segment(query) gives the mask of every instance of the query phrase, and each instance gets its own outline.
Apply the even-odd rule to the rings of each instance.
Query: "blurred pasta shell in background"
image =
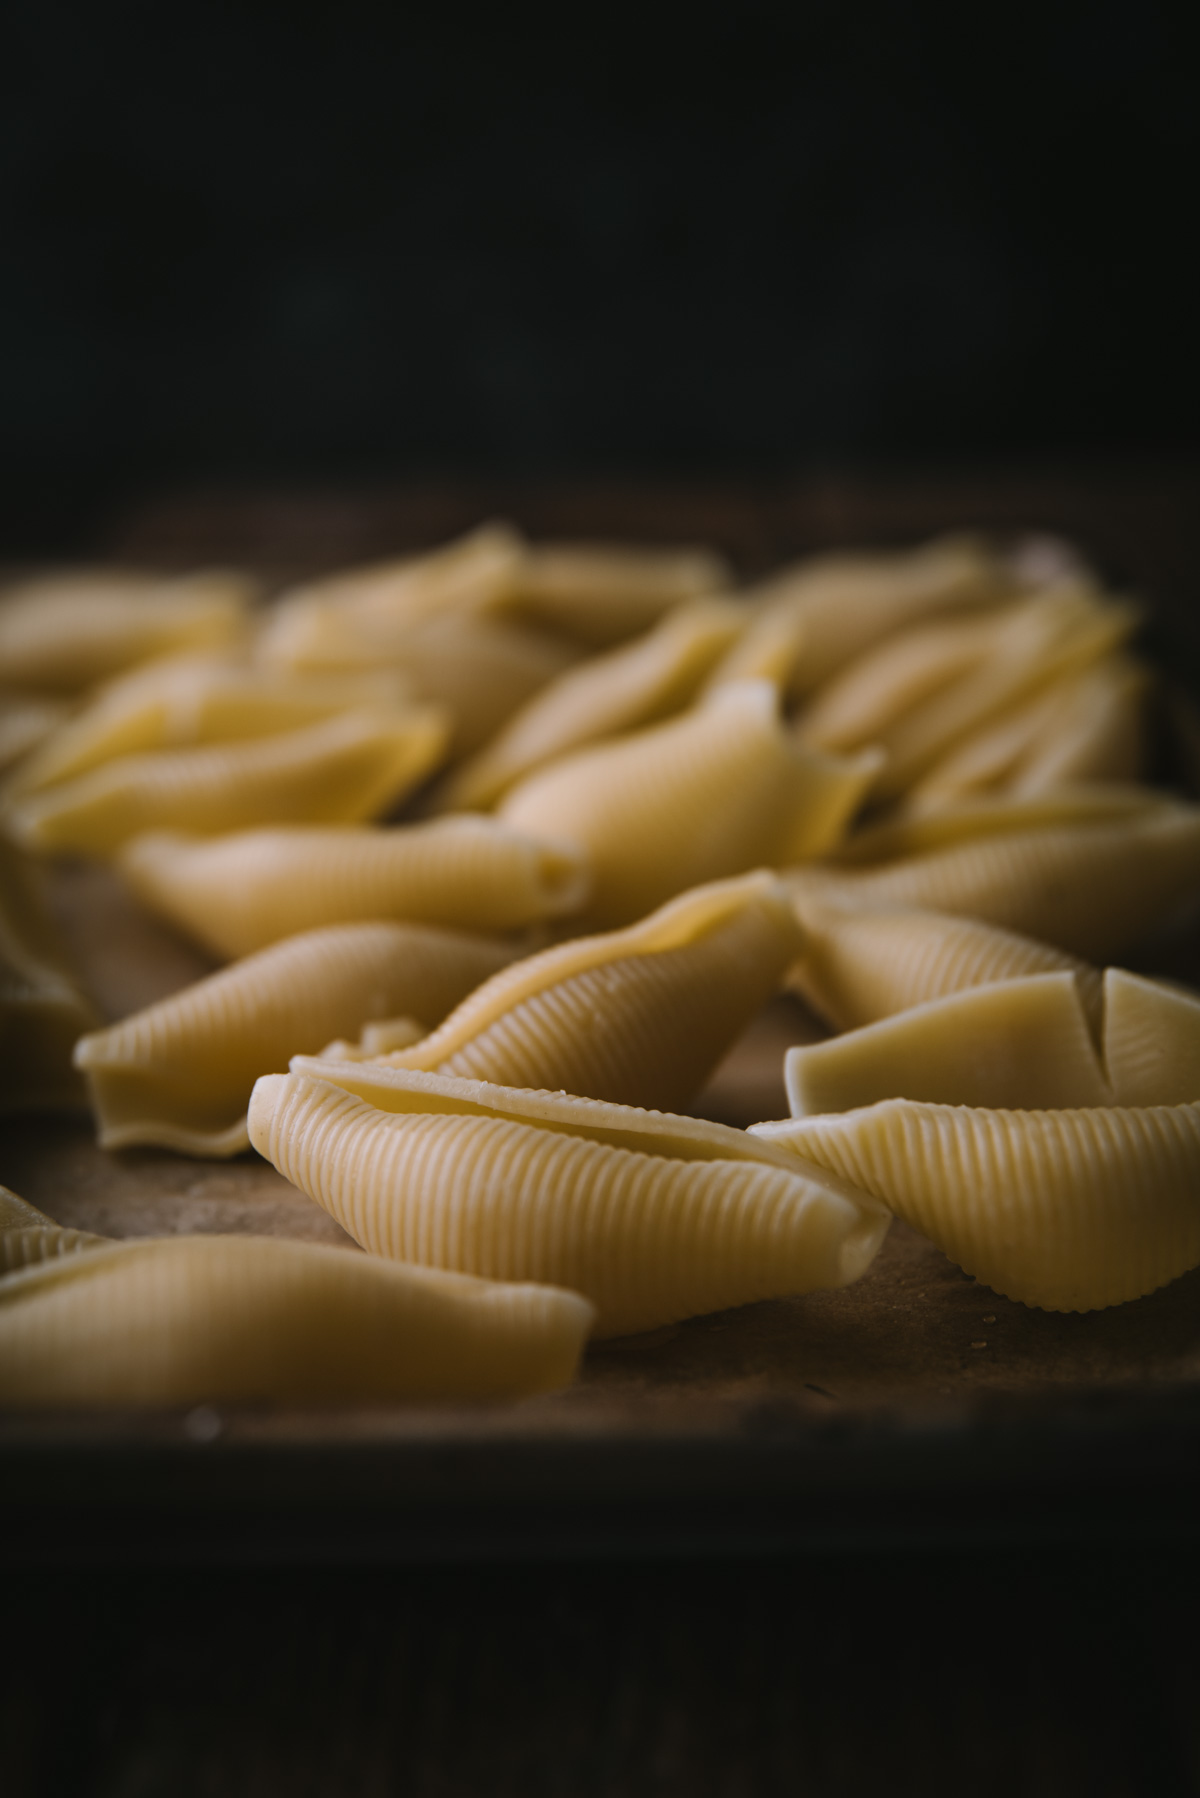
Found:
[[[591,648],[605,649],[650,629],[676,605],[729,588],[732,573],[723,558],[704,548],[653,548],[571,542],[531,545],[513,572],[507,602],[516,612],[575,638]]]
[[[37,869],[0,833],[0,1113],[80,1107],[87,1102],[83,1082],[71,1063],[76,1040],[99,1023],[97,1012],[81,992],[46,907]]]

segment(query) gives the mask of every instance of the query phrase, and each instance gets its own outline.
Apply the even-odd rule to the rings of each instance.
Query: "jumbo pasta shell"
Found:
[[[120,853],[119,868],[139,897],[223,958],[245,955],[283,937],[324,924],[390,918],[486,932],[512,930],[577,911],[586,898],[590,880],[582,852],[573,844],[536,841],[489,818],[465,818],[390,827],[278,826],[202,840],[165,832],[136,838]]]
[[[977,839],[1060,826],[1140,821],[1155,813],[1162,815],[1178,810],[1177,803],[1168,793],[1134,783],[1069,783],[1063,786],[1031,794],[975,794],[919,816],[904,811],[852,833],[829,858],[840,867],[877,866]]]
[[[75,1041],[100,1022],[92,1006],[79,990],[43,901],[35,870],[14,846],[0,837],[0,1113],[78,1107],[86,1103],[83,1083],[71,1064]]]
[[[626,930],[575,941],[529,956],[478,988],[430,1036],[389,1058],[392,1064],[530,1088],[548,1087],[630,1104],[674,1107],[687,1101],[767,999],[776,991],[802,940],[784,891],[770,875],[761,873],[697,889]]]
[[[5,1187],[0,1185],[0,1275],[104,1244],[109,1239],[86,1232],[61,1228],[39,1211]]]
[[[847,1184],[807,1170],[741,1132],[684,1118],[396,1069],[301,1061],[290,1075],[263,1078],[255,1088],[249,1121],[254,1146],[375,1254],[509,1280],[546,1280],[583,1293],[598,1307],[597,1335],[622,1334],[759,1298],[846,1284],[869,1265],[887,1228],[884,1214]]]
[[[67,702],[26,694],[0,691],[0,775],[11,769],[13,765],[28,759],[46,739],[53,735],[68,719],[71,711]],[[11,775],[5,784],[6,790],[11,783]]]
[[[1062,971],[1003,981],[934,999],[822,1043],[793,1047],[785,1056],[785,1078],[790,1111],[794,1117],[852,1111],[896,1096],[938,1104],[1027,1110],[1107,1105],[1113,1097],[1083,1006],[1075,973]]]
[[[646,631],[674,607],[727,588],[731,576],[727,564],[709,550],[692,548],[656,550],[615,544],[544,543],[528,548],[513,576],[507,602],[522,613],[558,631],[565,631],[593,648],[607,648]]]
[[[109,1244],[0,1279],[0,1402],[21,1405],[186,1405],[256,1401],[296,1402],[503,1399],[556,1389],[572,1380],[594,1312],[580,1296],[544,1285],[499,1284],[370,1258],[355,1251],[275,1238],[202,1235]]]
[[[1200,1263],[1200,1105],[1043,1111],[1008,1111],[922,1104],[899,1098],[846,1114],[755,1126],[752,1133],[871,1192],[967,1271],[1008,1297],[1049,1311],[1089,1311],[1146,1295]]]
[[[593,872],[593,898],[580,919],[581,927],[612,927],[640,916],[681,890],[758,866],[776,866],[826,853],[836,844],[878,773],[879,759],[872,751],[855,758],[836,758],[798,749],[779,723],[777,691],[767,682],[740,682],[719,688],[708,702],[677,719],[568,756],[529,777],[509,792],[498,810],[503,821],[533,834],[575,840],[587,851]]]
[[[397,714],[343,713],[309,727],[243,743],[159,751],[122,757],[13,804],[9,812],[10,827],[25,846],[44,852],[69,851],[109,856],[133,835],[164,828],[184,828],[199,834],[214,834],[254,824],[297,821],[354,823],[378,815],[407,796],[438,763],[447,740],[444,715],[433,707]]]
[[[1162,1106],[1200,1101],[1200,995],[1112,967],[1104,974],[1104,1059],[1117,1104],[1128,1106]]]
[[[225,1157],[247,1147],[245,1110],[255,1078],[285,1064],[292,1054],[318,1050],[333,1037],[355,1034],[366,1020],[411,1016],[432,1027],[460,999],[509,960],[512,951],[488,939],[419,926],[382,922],[341,925],[307,932],[267,948],[78,1043],[74,1059],[86,1076],[104,1148],[153,1143],[200,1156]]]

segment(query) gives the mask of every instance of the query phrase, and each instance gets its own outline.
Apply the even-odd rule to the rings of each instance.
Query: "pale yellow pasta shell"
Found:
[[[731,574],[724,560],[705,549],[643,549],[610,544],[548,543],[528,548],[514,575],[507,600],[517,610],[558,631],[565,631],[592,647],[606,648],[646,631],[674,606],[727,588]]]
[[[225,959],[245,955],[283,937],[323,924],[389,918],[488,932],[508,931],[577,911],[587,897],[590,879],[582,851],[573,844],[536,841],[489,818],[464,817],[395,827],[282,825],[203,840],[164,832],[135,838],[120,852],[119,867],[138,897]]]
[[[915,907],[876,907],[864,904],[827,902],[815,897],[799,905],[805,950],[788,975],[787,985],[837,1030],[851,1030],[965,989],[1066,969],[1076,974],[1087,1014],[1100,1023],[1100,974],[1083,961],[1030,938],[977,920]]]
[[[246,1148],[245,1110],[253,1082],[260,1074],[285,1065],[292,1054],[315,1051],[335,1037],[356,1034],[364,1021],[409,1015],[432,1027],[465,995],[509,960],[512,951],[488,939],[420,926],[381,922],[342,925],[307,932],[269,947],[104,1030],[84,1037],[76,1047],[76,1065],[84,1070],[98,1122],[100,1144],[108,1149],[153,1143],[200,1156],[225,1157]]]
[[[1104,974],[1104,1056],[1116,1103],[1124,1106],[1168,1105],[1200,1101],[1200,996],[1111,967]]]
[[[847,1184],[801,1168],[738,1131],[630,1108],[582,1104],[567,1095],[512,1093],[499,1086],[389,1069],[307,1062],[296,1073],[259,1080],[250,1106],[253,1145],[375,1254],[509,1280],[546,1280],[583,1293],[598,1307],[597,1335],[624,1334],[756,1299],[846,1284],[869,1266],[886,1229],[886,1218]]]
[[[1046,1111],[1009,1111],[933,1105],[896,1099],[842,1115],[755,1126],[752,1133],[871,1192],[969,1272],[1009,1298],[1052,1311],[1086,1311],[1116,1304],[1150,1293],[1200,1263],[1200,1105]]]
[[[78,1107],[85,1103],[83,1083],[71,1064],[75,1041],[100,1022],[92,1006],[79,990],[44,904],[36,872],[23,855],[0,835],[0,1113]]]
[[[802,939],[783,889],[770,874],[756,874],[694,890],[626,930],[566,943],[518,962],[469,995],[441,1027],[417,1044],[388,1057],[392,1064],[531,1088],[549,1087],[629,1104],[674,1107],[686,1103],[779,984]]]
[[[499,1399],[552,1390],[572,1380],[594,1312],[577,1294],[543,1286],[499,1284],[374,1259],[350,1250],[267,1237],[189,1236],[110,1244],[14,1273],[0,1281],[0,1401],[21,1405],[187,1405],[271,1400],[296,1402]]]
[[[103,856],[114,854],[129,837],[157,829],[181,827],[198,834],[214,834],[260,823],[300,821],[354,823],[379,815],[405,798],[440,761],[447,735],[444,715],[434,707],[399,713],[344,712],[308,727],[242,743],[156,751],[120,757],[77,777],[11,804],[9,826],[24,846],[44,852],[71,851]]]
[[[879,772],[879,758],[871,751],[850,759],[801,750],[779,723],[777,690],[767,682],[741,682],[722,687],[703,705],[677,719],[568,756],[527,778],[507,794],[498,811],[505,821],[532,834],[576,840],[587,851],[593,872],[593,895],[579,922],[588,928],[627,923],[686,888],[759,866],[778,866],[828,852],[835,845]]]
[[[0,1186],[0,1275],[103,1244],[109,1239],[94,1234],[60,1227],[4,1186]]]
[[[246,631],[245,609],[258,584],[244,575],[217,571],[167,579],[134,572],[97,571],[39,577],[9,589],[0,600],[0,667],[7,685],[73,693],[148,658],[186,648],[226,646],[240,639]]]
[[[1069,783],[1061,787],[1030,794],[975,794],[923,815],[891,814],[887,819],[858,830],[837,847],[830,859],[840,867],[870,867],[985,837],[1070,825],[1133,822],[1179,810],[1176,801],[1168,794],[1144,785],[1112,783]]]
[[[1107,1105],[1113,1097],[1085,1012],[1074,972],[1061,971],[1002,981],[937,998],[822,1043],[793,1047],[785,1056],[785,1078],[790,1111],[794,1117],[849,1111],[897,1097],[949,1105],[1031,1110]]]
[[[572,750],[665,719],[688,704],[715,660],[737,635],[744,621],[743,609],[729,602],[701,599],[669,613],[657,628],[624,646],[565,671],[516,713],[499,735],[453,777],[441,803],[450,808],[487,808],[530,771]]]
[[[0,774],[13,768],[14,764],[28,759],[44,741],[65,724],[70,715],[69,702],[28,694],[0,691]]]

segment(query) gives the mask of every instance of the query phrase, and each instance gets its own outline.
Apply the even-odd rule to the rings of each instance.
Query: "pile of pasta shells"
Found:
[[[813,557],[747,589],[709,551],[535,544],[496,524],[421,556],[330,576],[269,598],[241,573],[83,573],[25,580],[0,597],[0,1107],[9,1112],[91,1106],[104,1150],[147,1144],[208,1159],[255,1150],[339,1223],[365,1253],[263,1235],[110,1239],[66,1228],[0,1188],[0,1398],[23,1405],[516,1397],[569,1384],[588,1339],[641,1332],[730,1306],[847,1285],[869,1267],[897,1216],[1002,1295],[1046,1310],[1085,1311],[1142,1297],[1200,1263],[1200,995],[1119,964],[1200,895],[1200,809],[1143,779],[1148,668],[1130,651],[1140,614],[1060,545],[953,537],[898,551]],[[222,964],[208,977],[107,1026],[82,988],[51,922],[40,863],[59,856],[108,863],[135,898]],[[785,1056],[789,1118],[736,1129],[688,1113],[699,1090],[770,999],[792,993],[818,1022]]]

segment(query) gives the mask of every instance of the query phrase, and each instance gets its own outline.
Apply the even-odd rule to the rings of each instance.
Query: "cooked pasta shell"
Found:
[[[292,1054],[316,1050],[334,1037],[356,1033],[364,1021],[409,1015],[432,1027],[466,994],[510,960],[511,951],[488,939],[419,926],[380,922],[351,924],[310,931],[272,946],[78,1042],[75,1063],[85,1072],[104,1148],[154,1143],[199,1156],[225,1157],[246,1148],[245,1109],[256,1076],[284,1065]]]
[[[291,1074],[260,1079],[252,1099],[250,1125],[254,1146],[374,1254],[508,1280],[545,1280],[585,1294],[598,1308],[597,1336],[627,1333],[761,1298],[847,1284],[867,1268],[886,1231],[886,1216],[861,1194],[738,1131],[693,1119],[397,1069],[300,1060]]]
[[[240,743],[156,751],[119,757],[71,780],[14,802],[9,810],[10,829],[27,847],[41,851],[72,851],[104,856],[114,854],[131,836],[161,828],[182,827],[199,834],[214,834],[260,823],[299,821],[354,823],[379,815],[408,795],[438,763],[446,742],[445,716],[435,707],[398,713],[346,712],[301,729]]]
[[[724,560],[705,549],[652,549],[581,543],[548,543],[529,548],[515,571],[507,600],[521,612],[596,648],[607,648],[647,630],[676,605],[727,588],[731,574]]]
[[[548,1087],[629,1104],[673,1107],[687,1102],[778,985],[800,946],[800,934],[782,888],[769,874],[756,874],[691,891],[631,928],[570,942],[522,960],[470,994],[440,1027],[419,1043],[390,1057],[391,1064],[532,1088]]]
[[[670,717],[688,704],[716,659],[738,634],[745,620],[741,609],[728,601],[702,600],[675,609],[653,630],[629,644],[567,670],[518,711],[501,733],[454,776],[442,801],[448,808],[488,808],[523,775],[567,752]]]
[[[71,1064],[75,1041],[100,1021],[78,988],[42,898],[35,870],[15,847],[0,836],[0,1113],[78,1107],[86,1102],[83,1084]]]
[[[244,955],[281,938],[323,924],[390,918],[489,932],[511,930],[576,911],[586,898],[590,880],[582,852],[574,845],[534,840],[490,818],[467,817],[391,827],[294,825],[253,830],[207,839],[191,839],[172,832],[135,837],[122,851],[118,865],[137,896],[224,959]]]
[[[898,1098],[845,1114],[755,1126],[752,1133],[864,1188],[937,1245],[960,1266],[1009,1298],[1049,1311],[1088,1311],[1134,1299],[1154,1290],[1200,1263],[1200,1106],[1014,1111],[931,1105]]]
[[[574,1375],[595,1311],[585,1299],[547,1285],[503,1284],[368,1257],[352,1250],[269,1237],[196,1235],[89,1245],[88,1252],[44,1261],[0,1280],[0,1402],[23,1405],[187,1405],[267,1400],[301,1402],[514,1398],[566,1386]]]
[[[1101,963],[1112,960],[1200,886],[1200,810],[1180,805],[1158,808],[1121,820],[982,835],[877,866],[793,871],[785,879],[802,907],[812,897],[882,906],[918,906],[975,917],[1038,938],[1065,951]]]
[[[110,1239],[90,1233],[59,1227],[42,1213],[5,1187],[0,1185],[0,1275],[103,1244]]]
[[[73,693],[137,663],[174,650],[228,645],[245,632],[245,607],[257,590],[257,583],[243,575],[218,571],[168,579],[135,572],[97,571],[38,577],[8,590],[0,600],[0,663],[7,685]]]
[[[89,704],[27,760],[5,791],[26,794],[81,774],[116,757],[149,750],[212,742],[252,739],[298,728],[363,705],[374,709],[398,709],[410,696],[401,677],[384,671],[347,676],[296,676],[260,670],[230,655],[194,654],[154,660],[107,684]]]
[[[1104,1056],[1117,1104],[1127,1106],[1160,1106],[1200,1101],[1200,996],[1114,967],[1107,969],[1104,978]]]
[[[503,820],[532,834],[578,841],[588,853],[593,873],[593,895],[579,922],[586,927],[609,927],[634,919],[683,889],[762,865],[783,865],[833,848],[880,770],[875,752],[840,759],[798,749],[779,723],[777,690],[767,682],[740,682],[718,689],[705,704],[669,722],[570,755],[530,776],[507,795],[498,811]]]
[[[1030,1110],[1111,1104],[1112,1094],[1088,1023],[1074,972],[1059,971],[999,982],[940,997],[825,1042],[791,1048],[785,1058],[785,1079],[790,1111],[794,1117],[849,1111],[897,1096],[940,1104]]]
[[[801,649],[792,673],[792,689],[810,693],[880,639],[932,614],[974,609],[1008,597],[1016,587],[1012,574],[984,543],[969,537],[947,537],[907,551],[836,553],[806,560],[778,572],[746,595],[761,608],[791,621],[802,632]]]
[[[858,904],[839,904],[813,899],[798,907],[805,940],[802,957],[789,973],[787,985],[837,1030],[851,1030],[967,989],[1062,970],[1075,973],[1088,1016],[1100,1021],[1100,974],[1088,964],[1031,938],[969,918],[912,907],[879,908]]]

